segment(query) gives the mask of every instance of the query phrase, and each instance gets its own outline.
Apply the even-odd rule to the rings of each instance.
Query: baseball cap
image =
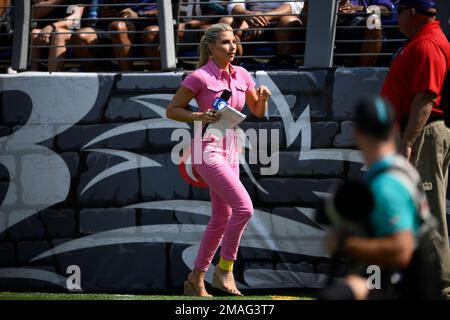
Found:
[[[333,225],[337,227],[343,228],[347,231],[358,232],[368,225],[370,213],[374,210],[374,200],[373,195],[366,182],[361,179],[347,179],[335,187],[336,189],[332,191],[331,196],[319,201],[315,217],[315,221],[321,224],[328,225]]]
[[[388,102],[380,97],[376,96],[377,97],[365,98],[358,101],[355,107],[355,125],[358,130],[374,138],[382,140],[386,139],[392,131],[396,118],[395,112]]]
[[[328,217],[333,224],[339,226],[357,231],[368,224],[370,214],[373,210],[375,204],[372,192],[364,181],[360,180],[347,180],[340,186],[332,197],[328,199],[328,203],[326,203],[326,208]]]
[[[430,9],[438,9],[437,6],[436,1],[430,0],[400,0],[397,2],[397,6],[404,6],[410,8],[414,8],[416,12],[429,16],[434,16],[435,14],[436,13],[431,13],[427,10]]]

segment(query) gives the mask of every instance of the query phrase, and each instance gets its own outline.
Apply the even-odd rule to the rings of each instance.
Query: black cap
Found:
[[[374,207],[374,201],[372,193],[365,182],[358,180],[347,180],[339,187],[334,196],[334,206],[337,212],[341,216],[350,221],[359,222],[367,220]]]
[[[383,140],[387,138],[392,131],[396,118],[395,112],[387,101],[379,97],[374,97],[370,98],[366,98],[359,100],[355,107],[355,125],[358,130],[369,136]]]
[[[367,184],[361,180],[347,180],[339,186],[332,196],[320,202],[316,212],[316,222],[326,225],[333,225],[352,232],[367,231],[370,219],[370,215],[374,207],[374,200],[373,195]]]

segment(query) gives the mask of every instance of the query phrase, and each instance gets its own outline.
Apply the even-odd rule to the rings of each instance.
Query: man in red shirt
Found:
[[[394,57],[390,71],[380,94],[390,101],[396,110],[397,118],[402,130],[400,152],[414,164],[421,175],[423,189],[427,195],[431,211],[441,224],[438,226],[439,236],[435,243],[439,253],[441,265],[441,277],[444,283],[443,294],[450,298],[450,254],[446,216],[446,198],[448,169],[450,162],[450,129],[445,126],[442,108],[450,107],[440,105],[442,87],[446,76],[450,69],[450,45],[436,19],[437,8],[434,0],[400,0],[398,4],[398,15],[399,29],[408,39],[404,45]]]

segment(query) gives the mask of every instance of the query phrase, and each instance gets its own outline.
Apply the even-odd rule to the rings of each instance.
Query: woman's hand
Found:
[[[257,117],[262,117],[264,116],[268,100],[271,95],[271,93],[267,86],[262,85],[258,88],[254,88],[246,93],[246,102],[249,107],[251,112]]]
[[[271,92],[267,86],[261,85],[260,87],[256,89],[256,91],[258,95],[258,100],[262,100],[267,101],[271,95]]]
[[[217,122],[220,118],[221,116],[220,112],[219,114],[216,110],[209,109],[211,110],[197,114],[199,115],[194,119],[197,121],[201,121],[206,124],[213,123]]]

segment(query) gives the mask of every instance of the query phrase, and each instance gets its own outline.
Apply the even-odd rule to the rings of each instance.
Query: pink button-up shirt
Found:
[[[255,87],[255,83],[252,78],[249,72],[242,67],[230,65],[230,75],[224,70],[222,70],[210,59],[208,63],[187,76],[183,81],[181,85],[191,90],[195,95],[199,108],[200,113],[212,108],[212,104],[215,98],[220,96],[224,90],[229,90],[232,94],[230,100],[228,101],[231,106],[239,111],[241,111],[245,104],[245,96],[247,92]]]

